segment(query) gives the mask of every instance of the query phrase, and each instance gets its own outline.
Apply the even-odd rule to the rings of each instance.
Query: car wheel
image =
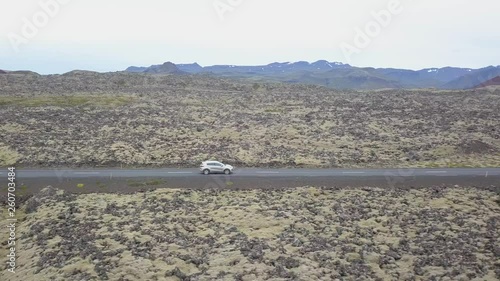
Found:
[[[207,175],[211,172],[207,169],[205,169],[204,171],[203,169],[203,174],[206,175]]]
[[[227,175],[231,174],[230,173],[230,171],[231,170],[228,169],[224,170],[224,173]]]

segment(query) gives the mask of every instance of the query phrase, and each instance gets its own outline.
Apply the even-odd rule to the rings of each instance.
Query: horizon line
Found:
[[[147,68],[153,66],[161,65],[167,63],[171,63],[176,66],[181,65],[189,65],[196,64],[203,68],[209,67],[220,66],[245,67],[249,67],[268,66],[272,64],[283,64],[308,63],[309,65],[320,62],[334,63],[355,68],[362,68],[385,69],[393,69],[414,71],[418,71],[435,69],[437,70],[447,68],[457,68],[475,70],[482,69],[490,67],[500,67],[500,65],[496,65],[492,64],[478,68],[455,66],[429,67],[418,69],[391,67],[360,66],[353,65],[337,61],[330,61],[322,59],[323,60],[311,61],[300,60],[298,61],[286,61],[282,62],[276,61],[266,64],[245,65],[231,64],[222,64],[202,65],[197,62],[185,63],[175,63],[171,61],[166,61],[162,63],[145,66],[130,65],[126,69],[118,70],[111,70],[103,71],[87,69],[82,69],[76,68],[65,72],[51,73],[41,74],[36,71],[29,69],[14,69],[16,70],[0,68],[2,70],[7,72],[22,71],[27,71],[34,72],[41,75],[52,75],[63,74],[74,71],[87,71],[100,73],[123,72],[127,69],[131,67],[143,68]]]

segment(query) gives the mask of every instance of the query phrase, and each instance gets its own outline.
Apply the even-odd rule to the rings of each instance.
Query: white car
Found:
[[[206,175],[213,173],[223,173],[227,175],[231,174],[233,172],[234,168],[233,166],[224,164],[218,161],[205,161],[201,163],[200,168],[200,172]]]

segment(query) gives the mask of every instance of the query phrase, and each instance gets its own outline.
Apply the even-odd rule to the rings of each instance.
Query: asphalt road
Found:
[[[500,176],[500,168],[453,168],[431,169],[266,169],[245,168],[241,169],[236,169],[230,177],[338,177],[384,177],[388,176],[409,177],[417,176],[432,177],[445,176],[490,177]],[[133,178],[150,177],[161,178],[184,177],[208,177],[204,175],[201,175],[198,169],[177,169],[172,168],[168,169],[88,169],[82,170],[78,169],[26,170],[17,170],[17,175],[19,178],[54,179],[72,179],[85,178],[89,179],[93,178],[97,179],[102,178]],[[7,172],[0,172],[1,176]]]
[[[349,187],[371,187],[394,188],[404,187],[415,188],[437,186],[468,186],[500,190],[500,168],[473,168],[399,169],[280,169],[246,168],[236,169],[232,175],[202,175],[198,169],[185,169],[167,168],[164,169],[16,169],[16,178],[17,186],[24,187],[22,191],[30,195],[49,185],[76,193],[109,192],[127,193],[162,187],[171,188],[184,188],[201,189],[205,188],[260,189],[271,189],[304,186]],[[7,169],[0,170],[0,177],[7,183]]]

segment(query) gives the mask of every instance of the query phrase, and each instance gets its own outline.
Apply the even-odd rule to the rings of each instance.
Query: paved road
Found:
[[[42,188],[49,185],[77,193],[106,192],[114,192],[125,193],[161,187],[174,188],[197,188],[270,189],[304,186],[345,187],[362,187],[366,186],[387,188],[400,187],[414,188],[436,186],[469,186],[500,190],[500,168],[414,169],[280,169],[246,168],[237,169],[232,175],[201,175],[197,169],[181,169],[169,168],[167,169],[54,169],[50,170],[36,169],[17,169],[16,174],[16,180],[19,186],[26,186],[25,190],[29,193],[35,193]],[[3,176],[7,182],[7,170],[0,170],[0,181]]]
[[[487,177],[500,176],[500,168],[449,168],[427,169],[266,169],[245,168],[236,170],[230,177],[334,177],[381,177],[391,176],[406,177],[423,176],[427,177],[444,176],[464,176],[471,177],[482,176]],[[38,178],[36,179],[48,178],[58,179],[62,178],[66,179],[77,178],[130,178],[151,177],[160,178],[183,177],[208,177],[200,174],[198,169],[177,169],[172,168],[168,169],[79,169],[25,170],[21,169],[17,170],[17,178]],[[7,173],[5,172],[0,172],[0,176]]]

